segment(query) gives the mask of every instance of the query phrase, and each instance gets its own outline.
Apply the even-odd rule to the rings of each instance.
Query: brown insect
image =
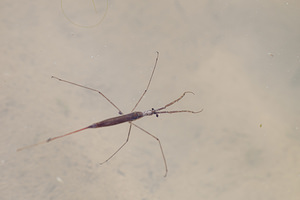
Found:
[[[65,80],[52,76],[54,78],[60,81],[64,82],[84,88],[90,90],[97,92],[101,95],[112,105],[119,111],[120,116],[115,117],[104,120],[90,125],[84,128],[70,132],[66,134],[50,138],[44,141],[17,149],[17,151],[21,151],[41,144],[48,143],[54,140],[82,131],[86,129],[103,127],[117,125],[125,122],[129,122],[129,129],[126,141],[109,157],[105,161],[99,164],[103,164],[108,161],[114,156],[125,146],[129,139],[132,125],[143,131],[158,141],[162,155],[165,167],[165,178],[167,175],[168,169],[166,160],[160,140],[158,138],[132,122],[145,116],[156,115],[157,118],[159,114],[168,113],[170,114],[184,112],[189,113],[200,113],[203,109],[199,111],[182,110],[170,111],[163,111],[168,107],[179,101],[188,93],[194,94],[193,92],[187,91],[183,93],[180,97],[173,101],[160,108],[156,109],[153,108],[149,110],[142,112],[138,111],[134,111],[148,90],[155,70],[158,62],[159,52],[157,52],[157,55],[153,70],[150,79],[146,88],[142,95],[132,110],[131,113],[123,115],[123,112],[110,100],[101,92],[97,90]]]

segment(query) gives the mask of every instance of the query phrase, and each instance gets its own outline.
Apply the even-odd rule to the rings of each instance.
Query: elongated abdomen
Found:
[[[120,116],[107,119],[93,124],[88,127],[89,128],[96,128],[108,126],[111,126],[126,122],[133,121],[142,117],[143,117],[143,113],[141,112],[133,112],[128,114]]]

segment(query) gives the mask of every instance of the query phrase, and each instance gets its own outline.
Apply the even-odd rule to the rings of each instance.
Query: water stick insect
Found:
[[[109,161],[113,157],[126,145],[129,140],[131,130],[132,126],[136,127],[150,136],[155,139],[158,143],[160,148],[164,163],[165,169],[165,177],[167,176],[168,170],[166,159],[163,150],[160,140],[149,132],[132,122],[146,116],[155,115],[157,118],[159,114],[163,114],[167,113],[171,114],[176,113],[200,113],[203,109],[199,111],[183,110],[168,111],[164,109],[169,107],[175,103],[181,100],[187,93],[194,94],[193,92],[187,91],[183,93],[180,97],[160,108],[156,109],[153,108],[144,112],[136,111],[135,110],[138,105],[148,90],[154,73],[156,68],[159,56],[159,52],[157,52],[157,56],[155,62],[153,70],[146,88],[134,107],[129,114],[125,114],[109,99],[101,92],[98,90],[81,85],[53,76],[51,77],[63,82],[71,84],[80,87],[96,92],[103,96],[109,103],[117,109],[120,116],[115,117],[111,118],[98,122],[92,124],[84,128],[70,132],[66,134],[50,138],[44,141],[17,149],[17,151],[21,151],[25,149],[31,148],[38,145],[48,143],[57,139],[88,129],[104,127],[111,126],[127,122],[129,123],[129,129],[128,134],[126,140],[111,156],[107,158],[104,162],[100,163],[101,165]]]

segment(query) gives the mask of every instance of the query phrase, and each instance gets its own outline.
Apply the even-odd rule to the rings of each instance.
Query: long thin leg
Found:
[[[76,83],[65,80],[62,79],[54,76],[51,76],[51,78],[54,78],[60,81],[64,82],[80,87],[93,91],[97,92],[98,93],[103,96],[106,100],[118,110],[120,115],[123,114],[121,110],[110,100],[101,92],[98,90],[84,86]]]
[[[140,127],[133,123],[130,123],[139,129],[143,131],[158,141],[162,155],[164,162],[165,168],[165,172],[166,170],[164,177],[166,177],[168,172],[168,169],[166,160],[163,150],[161,143],[159,139],[160,138],[158,138],[150,133],[144,129]]]
[[[154,67],[149,81],[147,86],[145,90],[140,98],[134,107],[131,112],[133,112],[140,102],[146,93],[150,85],[152,78],[154,74],[154,72],[156,68],[159,56],[159,52],[157,50],[156,54],[157,52],[157,56],[156,58]]]
[[[159,111],[165,109],[170,106],[179,101],[184,97],[186,93],[189,93],[194,94],[193,92],[187,91],[185,92],[178,98],[166,105],[160,108],[155,110],[156,115],[157,114],[168,113],[170,114],[175,113],[185,112],[194,113],[198,113],[203,111],[203,109],[202,109],[199,111],[182,110],[172,111]]]
[[[177,99],[166,105],[165,106],[155,110],[157,111],[165,109],[170,106],[179,101],[184,97],[186,93],[190,93],[194,95],[194,93],[189,91],[184,92],[178,99]]]
[[[130,123],[129,121],[130,125],[127,138],[125,142],[113,153],[110,157],[103,162],[99,163],[101,165],[107,162],[114,156],[126,145],[129,140],[131,129],[132,125],[131,121]]]
[[[203,109],[199,110],[201,111],[196,111],[184,110],[170,111],[163,111],[155,112],[158,114],[167,113],[171,114],[174,113],[187,112],[192,113],[196,114],[194,113],[199,113],[203,111]]]

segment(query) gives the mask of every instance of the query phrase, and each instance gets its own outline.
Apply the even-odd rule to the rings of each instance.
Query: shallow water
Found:
[[[300,145],[299,98],[300,76],[299,17],[300,4],[296,1],[176,1],[130,1],[118,2],[110,1],[106,17],[100,25],[89,29],[74,26],[64,18],[58,2],[33,1],[24,3],[3,0],[1,4],[1,49],[0,144],[0,164],[1,168],[0,199],[184,199],[273,199],[298,199],[300,182]],[[164,178],[164,167],[158,144],[155,140],[137,129],[133,128],[130,140],[125,148],[104,166],[98,164],[111,155],[125,140],[128,132],[128,124],[81,132],[63,139],[16,153],[17,148],[84,127],[98,121],[118,115],[117,110],[96,93],[51,79],[53,75],[100,90],[125,113],[130,112],[145,88],[155,61],[156,51],[161,53],[149,91],[137,109],[142,111],[162,106],[177,98],[185,91],[193,91],[196,95],[189,95],[169,109],[205,109],[201,114],[175,114],[144,118],[135,123],[161,139],[169,169],[168,177]],[[97,22],[106,9],[105,1],[95,1],[99,15],[94,14],[92,3],[64,1],[64,10],[69,17],[79,23],[87,24]]]

